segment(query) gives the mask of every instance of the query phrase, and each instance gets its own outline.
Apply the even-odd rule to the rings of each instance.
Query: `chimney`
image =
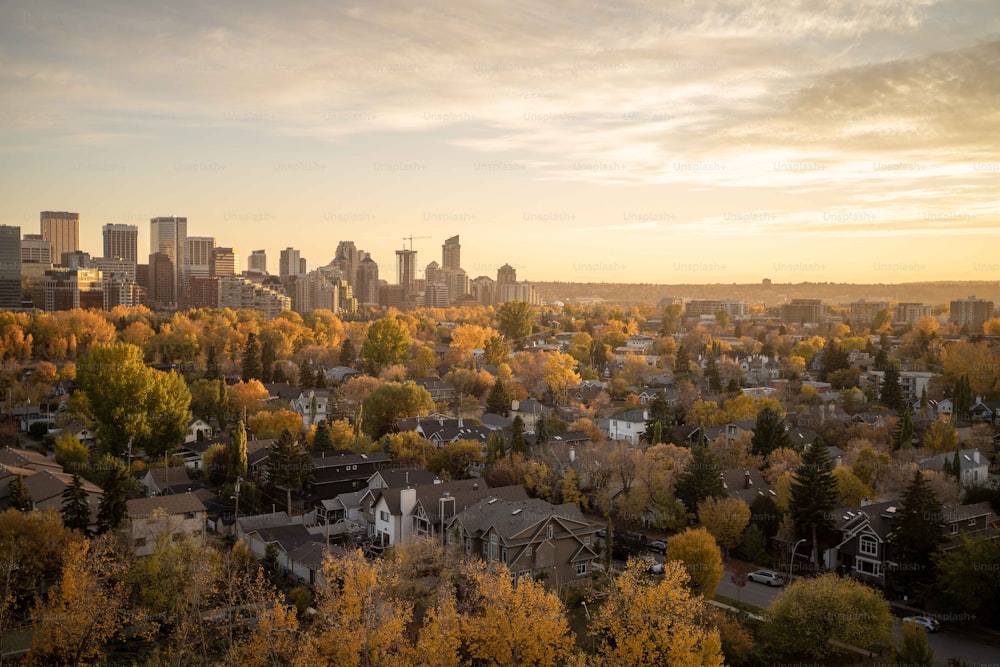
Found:
[[[978,449],[974,449],[973,452],[973,459],[976,464],[980,464],[980,452]]]
[[[752,485],[751,476],[748,470],[745,470],[744,479],[744,489],[750,489]]]
[[[571,463],[575,462],[575,447],[571,445],[569,448],[569,459]]]
[[[473,490],[476,491],[479,489],[478,481],[473,484]]]
[[[458,426],[459,428],[463,428],[464,424],[463,423],[463,418],[460,416],[458,419]]]

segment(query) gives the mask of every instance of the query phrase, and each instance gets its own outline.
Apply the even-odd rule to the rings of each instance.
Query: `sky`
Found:
[[[994,0],[832,0],[571,2],[292,2],[61,2],[0,0],[0,222],[36,234],[43,209],[80,212],[82,249],[101,255],[101,227],[109,222],[139,225],[140,256],[148,247],[151,216],[187,216],[189,235],[212,236],[245,258],[255,249],[267,249],[270,271],[277,273],[280,248],[299,248],[310,269],[332,261],[338,241],[351,239],[378,262],[381,276],[394,283],[394,250],[413,245],[420,267],[440,258],[443,239],[460,234],[463,266],[472,278],[511,263],[521,280],[643,283],[876,282],[1000,279],[1000,5]]]

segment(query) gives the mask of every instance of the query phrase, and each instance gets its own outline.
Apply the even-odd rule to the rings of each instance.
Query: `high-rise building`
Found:
[[[396,250],[397,269],[396,273],[397,279],[397,285],[403,287],[404,292],[404,296],[408,296],[413,292],[416,275],[416,251],[403,249],[404,250]]]
[[[209,275],[212,277],[219,277],[227,275],[237,275],[240,271],[239,258],[238,254],[234,252],[233,248],[225,247],[217,247],[212,250],[210,258],[210,268]]]
[[[498,269],[496,283],[498,286],[506,284],[513,284],[517,282],[516,275],[516,269],[508,264],[505,264]]]
[[[218,279],[219,283],[219,293],[218,304],[220,308],[226,308],[239,309],[243,308],[259,310],[271,320],[280,313],[291,309],[291,300],[288,296],[240,276],[225,276]]]
[[[369,305],[373,305],[378,303],[378,292],[379,276],[378,265],[370,256],[366,256],[360,263],[357,275],[357,284],[355,292],[355,296],[360,304]]]
[[[297,277],[294,288],[293,310],[299,313],[304,314],[320,309],[326,309],[336,313],[339,309],[339,290],[337,285],[332,282],[320,271],[314,271]]]
[[[17,226],[0,225],[0,308],[20,308],[22,300],[21,277],[21,228]]]
[[[248,265],[247,270],[252,273],[267,274],[267,259],[265,250],[253,250],[248,259]]]
[[[449,305],[448,290],[446,284],[439,282],[429,282],[425,284],[423,295],[423,306],[429,308],[444,308]]]
[[[62,253],[60,265],[70,269],[80,269],[91,268],[90,265],[91,258],[89,253],[79,250]]]
[[[487,276],[480,276],[468,282],[471,292],[478,302],[484,305],[495,305],[497,302],[497,284],[493,279]]]
[[[211,257],[216,242],[214,237],[188,236],[185,241],[186,247],[184,273],[188,282],[196,278],[205,278],[210,276],[211,270]]]
[[[432,261],[425,267],[424,276],[425,283],[438,282],[444,283],[444,277],[443,272],[440,266],[436,261]]]
[[[895,306],[893,314],[893,324],[907,324],[912,325],[917,323],[920,319],[933,316],[933,307],[922,303],[914,302],[900,302]]]
[[[79,213],[44,211],[40,215],[41,236],[52,244],[52,256],[55,262],[61,259],[63,253],[79,250]]]
[[[299,262],[299,272],[298,270],[299,275],[305,274],[307,271],[307,265],[306,258],[300,257]]]
[[[68,310],[80,308],[86,309],[90,308],[99,309],[104,309],[104,287],[101,272],[95,269],[58,269],[47,271],[44,287],[44,307],[45,311]]]
[[[280,252],[279,267],[279,276],[283,282],[289,277],[297,275],[301,273],[300,251],[289,247]]]
[[[125,306],[129,307],[142,305],[145,300],[145,291],[134,279],[130,278],[124,273],[108,275],[102,274],[103,286],[104,310],[110,310],[117,306]],[[132,263],[133,270],[136,264]],[[123,262],[125,260],[113,260]]]
[[[137,280],[137,263],[129,261],[123,258],[115,257],[99,257],[90,259],[90,267],[101,271],[105,279],[112,276],[125,277],[132,280]]]
[[[25,234],[22,239],[21,244],[21,259],[22,263],[29,263],[50,265],[53,263],[51,242],[45,240],[41,234]]]
[[[351,285],[355,285],[357,280],[357,273],[363,253],[357,249],[353,241],[340,241],[337,247],[335,262],[339,260],[343,263],[343,276]]]
[[[884,310],[890,312],[890,303],[882,301],[870,302],[862,299],[849,304],[849,316],[853,325],[858,326],[870,326],[880,312]]]
[[[155,301],[166,307],[177,307],[183,294],[186,282],[184,271],[186,263],[187,239],[187,217],[168,216],[151,218],[150,254],[164,253],[169,259],[172,267],[172,294],[169,302]],[[151,259],[151,277],[155,276]],[[161,284],[161,277],[157,274],[156,281]],[[153,298],[153,290],[151,289],[149,298]]]
[[[445,240],[442,249],[442,268],[448,270],[459,270],[461,267],[461,249],[458,234]]]
[[[993,317],[994,302],[978,299],[973,295],[967,299],[950,301],[950,320],[960,326],[968,326],[976,333],[981,332],[984,323]]]
[[[177,306],[177,295],[175,287],[175,280],[176,272],[173,261],[166,252],[160,252],[149,255],[147,299],[151,307],[155,309],[163,309]]]
[[[138,263],[138,226],[123,224],[105,224],[103,228],[104,258],[119,258],[130,262],[134,265]]]

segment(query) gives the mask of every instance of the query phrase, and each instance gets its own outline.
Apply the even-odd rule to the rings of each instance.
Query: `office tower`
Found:
[[[351,285],[355,285],[357,280],[357,273],[362,256],[362,254],[356,247],[354,241],[340,241],[337,247],[335,262],[341,262],[343,271],[343,276]]]
[[[359,265],[355,295],[360,304],[374,305],[378,303],[378,288],[379,280],[378,265],[370,256],[366,256]]]
[[[287,278],[300,274],[300,251],[289,247],[280,252],[279,265],[279,276],[283,283]]]
[[[849,304],[849,315],[851,323],[855,326],[870,326],[880,312],[884,310],[889,311],[890,305],[888,302],[869,302],[862,299]]]
[[[103,286],[104,310],[110,310],[117,306],[133,307],[144,304],[146,294],[144,289],[133,279],[122,273],[108,275],[102,274]]]
[[[516,270],[508,264],[505,264],[498,269],[496,284],[498,285],[513,284],[517,282],[516,275]]]
[[[167,253],[159,252],[149,255],[148,275],[147,298],[152,308],[162,308],[177,307],[177,295],[175,282],[176,272],[173,261]]]
[[[62,253],[60,264],[61,266],[72,269],[83,269],[90,268],[90,257],[89,253],[78,250],[76,251],[66,252]]]
[[[104,249],[103,258],[119,258],[132,263],[133,265],[138,263],[138,226],[122,224],[105,224],[102,229],[103,233]]]
[[[414,289],[416,261],[416,251],[403,249],[395,251],[397,263],[397,285],[403,287],[404,296],[409,296]]]
[[[461,250],[460,248],[459,235],[447,238],[442,247],[442,268],[448,270],[457,270],[461,268],[460,254]]]
[[[51,265],[53,263],[52,256],[52,244],[43,238],[41,234],[25,234],[21,242],[21,249],[20,254],[22,263],[27,263]]]
[[[63,253],[79,250],[79,214],[71,212],[59,212],[45,211],[40,214],[41,236],[52,244],[52,256],[55,261],[61,259]]]
[[[969,326],[975,333],[980,333],[985,322],[993,317],[994,303],[971,296],[967,299],[950,301],[950,320],[961,326]]]
[[[100,270],[105,279],[114,276],[122,277],[132,280],[137,280],[137,264],[122,258],[114,257],[110,258],[104,257],[92,258],[89,263],[89,268]]]
[[[449,305],[449,298],[447,286],[443,283],[437,282],[430,282],[425,285],[423,297],[423,307],[444,308]]]
[[[307,274],[300,275],[295,282],[294,288],[295,290],[292,305],[293,310],[301,314],[305,314],[320,309],[325,309],[336,313],[340,307],[338,286],[319,271],[314,271]]]
[[[20,308],[22,299],[21,278],[21,228],[17,226],[0,225],[0,308]]]
[[[444,283],[444,273],[439,265],[436,261],[431,261],[425,268],[424,276],[425,284],[430,283]]]
[[[223,247],[217,247],[212,250],[210,258],[210,268],[209,275],[212,277],[219,277],[227,275],[235,275],[240,272],[239,265],[239,258],[238,254],[234,252],[233,248]]]
[[[267,274],[267,259],[265,250],[253,250],[248,259],[248,272],[254,273]]]
[[[172,266],[172,287],[171,297],[168,302],[156,301],[166,307],[177,307],[184,293],[185,281],[184,270],[186,262],[187,238],[187,217],[168,216],[152,218],[151,223],[150,254],[164,253],[169,259]],[[157,273],[153,288],[159,289],[158,285],[164,285],[163,279]],[[151,278],[155,275],[151,260]],[[166,267],[161,262],[160,270]],[[154,290],[150,289],[151,299]]]
[[[208,278],[211,273],[211,256],[215,246],[215,237],[188,236],[185,241],[186,248],[185,257],[184,274],[188,283],[197,278]]]
[[[104,308],[104,287],[101,272],[95,269],[79,268],[81,269],[58,269],[47,271],[44,286],[44,307],[45,311],[68,310],[80,308],[86,309],[91,308],[100,309]]]
[[[299,262],[299,269],[298,273],[301,275],[307,273],[307,266],[306,259],[300,257]]]

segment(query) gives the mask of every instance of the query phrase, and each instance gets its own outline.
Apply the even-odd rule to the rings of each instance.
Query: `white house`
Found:
[[[308,429],[316,422],[326,419],[329,395],[326,393],[318,393],[313,390],[301,393],[298,397],[291,402],[292,409],[302,417],[304,428]]]
[[[185,444],[212,439],[214,432],[212,426],[200,418],[190,421],[187,427],[187,433],[184,440]]]
[[[155,552],[158,539],[184,535],[199,542],[204,538],[206,515],[206,507],[195,494],[185,493],[180,494],[128,500],[129,537],[136,556],[144,556]]]
[[[960,479],[963,486],[985,485],[989,475],[989,462],[987,458],[982,456],[978,449],[965,449],[960,451],[940,454],[926,459],[920,463],[921,469],[940,471],[944,469],[946,462],[951,465],[957,452],[961,474]]]
[[[603,428],[609,439],[614,440],[625,440],[634,445],[638,445],[640,437],[645,431],[645,423],[648,418],[648,410],[633,409],[608,418],[606,422],[602,420]]]

